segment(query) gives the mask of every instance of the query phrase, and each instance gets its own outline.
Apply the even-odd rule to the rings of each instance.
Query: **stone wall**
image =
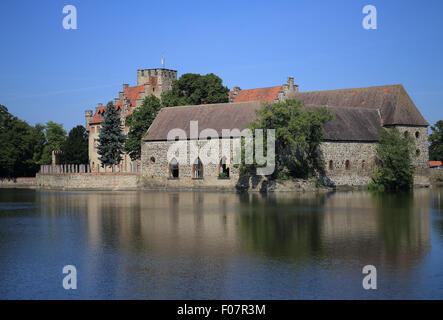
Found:
[[[204,164],[203,179],[193,179],[192,174],[192,165],[190,161],[190,149],[187,150],[187,162],[179,164],[179,178],[173,180],[170,176],[169,163],[167,157],[168,149],[175,141],[163,141],[161,142],[142,142],[142,178],[141,185],[151,188],[175,188],[184,189],[188,188],[197,189],[213,188],[218,189],[234,189],[239,188],[259,191],[263,189],[269,189],[269,187],[263,188],[261,180],[248,179],[247,181],[239,181],[239,171],[234,165],[230,165],[230,179],[219,179],[220,168],[219,164],[210,163]],[[371,182],[371,174],[376,168],[375,158],[376,152],[376,142],[340,142],[326,141],[321,144],[320,148],[326,171],[326,176],[323,182],[328,186],[365,186]],[[407,128],[415,135],[416,130],[420,132],[417,139],[417,147],[420,151],[420,155],[412,161],[417,166],[414,184],[419,185],[429,185],[426,157],[428,153],[426,141],[427,133],[420,128]],[[209,141],[196,141],[200,151]],[[218,140],[219,146],[221,151],[221,140]],[[232,155],[233,142],[230,147]]]
[[[32,177],[23,177],[25,178],[5,179],[0,179],[0,188],[23,188],[34,187],[36,184],[36,178]]]
[[[325,184],[332,186],[348,185],[351,186],[360,186],[368,184],[371,180],[370,174],[375,168],[375,155],[376,144],[372,142],[323,142],[320,147],[323,160],[325,164],[326,174],[327,178],[325,180]],[[330,161],[332,162],[330,166]]]
[[[35,185],[42,188],[76,190],[74,189],[88,190],[133,190],[139,188],[140,175],[137,173],[84,173],[82,174],[78,173],[76,174],[37,174]]]
[[[168,150],[170,146],[176,143],[175,141],[161,141],[157,142],[142,142],[141,170],[143,179],[142,184],[147,187],[158,188],[192,188],[196,189],[209,187],[214,187],[222,189],[234,189],[237,183],[239,176],[238,168],[233,165],[229,165],[230,176],[228,179],[224,178],[219,178],[220,168],[219,163],[204,163],[204,159],[202,159],[203,167],[203,179],[196,179],[192,177],[192,165],[197,157],[196,155],[190,155],[191,148],[187,147],[186,161],[179,162],[179,179],[174,179],[170,177],[169,162],[167,158]],[[192,141],[197,144],[199,152],[205,145],[211,141],[203,140],[199,141]],[[219,150],[222,150],[221,139],[214,143],[219,143]],[[230,147],[231,155],[234,143],[230,143]],[[176,154],[177,158],[178,161],[178,154]]]
[[[428,131],[427,127],[400,126],[395,126],[401,133],[406,134],[413,138],[416,146],[415,149],[415,155],[412,157],[414,166],[419,169],[428,168],[429,166],[429,158],[428,135]]]

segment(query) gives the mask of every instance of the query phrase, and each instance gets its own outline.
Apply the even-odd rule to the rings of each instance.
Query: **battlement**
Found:
[[[172,87],[173,82],[177,79],[177,71],[163,68],[156,68],[154,69],[141,69],[137,70],[137,85],[141,85],[152,80],[152,78],[157,78],[157,85],[161,90],[162,92],[169,91]]]

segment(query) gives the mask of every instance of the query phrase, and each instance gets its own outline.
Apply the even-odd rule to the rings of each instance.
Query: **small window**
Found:
[[[366,171],[366,161],[364,160],[362,160],[362,167],[361,165],[362,171]]]
[[[350,161],[348,160],[346,160],[345,164],[345,168],[346,170],[350,170]]]
[[[193,165],[193,178],[196,179],[203,179],[203,165],[200,159],[201,158],[197,158]]]
[[[329,163],[329,170],[333,170],[334,169],[334,165],[332,160],[330,160]]]
[[[170,163],[169,168],[169,174],[170,178],[174,179],[178,179],[179,175],[179,168],[177,160],[174,158],[173,158]]]
[[[418,138],[420,137],[420,132],[418,131],[415,132],[415,137]]]
[[[150,159],[151,163],[155,163],[155,157],[151,157]]]
[[[230,170],[229,171],[229,166],[227,163],[226,157],[224,157],[220,160],[219,173],[219,177],[222,178],[229,178]]]
[[[416,150],[416,155],[417,157],[420,156],[421,153],[419,149]]]

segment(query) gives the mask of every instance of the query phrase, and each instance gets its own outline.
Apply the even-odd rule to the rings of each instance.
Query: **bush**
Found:
[[[403,135],[395,128],[388,129],[385,129],[381,132],[379,142],[377,143],[376,154],[376,160],[379,166],[379,168],[374,171],[372,181],[368,186],[369,189],[379,191],[385,191],[408,190],[413,186],[413,181],[414,169],[412,165],[412,155],[414,151],[414,143],[411,137]]]

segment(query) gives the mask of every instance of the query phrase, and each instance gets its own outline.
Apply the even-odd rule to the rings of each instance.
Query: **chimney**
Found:
[[[123,90],[124,90],[129,87],[129,84],[123,84]]]
[[[119,101],[119,98],[115,98],[114,101],[114,105],[117,105]]]
[[[287,83],[288,83],[290,89],[292,89],[294,85],[294,77],[288,77]]]
[[[100,108],[103,107],[102,103],[98,103],[98,107]]]

